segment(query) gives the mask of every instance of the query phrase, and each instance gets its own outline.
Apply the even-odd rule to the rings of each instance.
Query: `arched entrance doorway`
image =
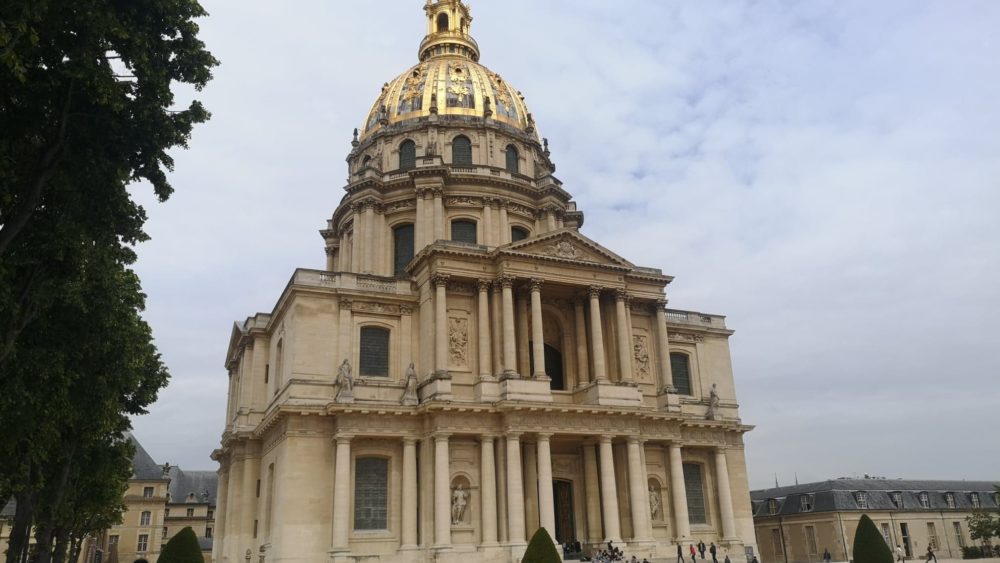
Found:
[[[553,494],[555,518],[555,539],[558,543],[563,544],[576,541],[572,482],[568,480],[553,480]]]

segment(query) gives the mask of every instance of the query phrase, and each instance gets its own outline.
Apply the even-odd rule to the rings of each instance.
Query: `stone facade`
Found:
[[[994,483],[969,481],[928,481],[872,479],[839,479],[822,482],[753,491],[754,522],[762,560],[801,563],[821,561],[824,550],[829,550],[833,561],[848,561],[853,559],[854,534],[862,514],[868,514],[894,552],[897,545],[906,559],[926,559],[927,546],[932,545],[938,559],[962,559],[961,547],[976,545],[969,536],[967,518],[975,508],[997,509],[998,499]]]
[[[754,538],[742,436],[751,429],[739,419],[728,344],[730,332],[721,316],[667,309],[665,289],[672,279],[657,269],[639,267],[579,233],[585,218],[554,174],[548,148],[518,92],[479,62],[478,46],[469,34],[470,13],[459,0],[443,0],[425,5],[428,28],[418,65],[384,86],[348,156],[350,177],[345,196],[322,231],[327,257],[326,270],[296,270],[270,314],[260,313],[234,325],[226,362],[230,384],[223,443],[212,455],[220,463],[215,560],[236,563],[252,551],[261,562],[431,561],[517,561],[535,529],[545,526],[560,542],[581,542],[585,551],[610,540],[639,556],[670,556],[678,543],[714,542],[742,562]]]

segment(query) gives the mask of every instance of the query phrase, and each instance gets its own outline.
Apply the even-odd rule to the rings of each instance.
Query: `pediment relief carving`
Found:
[[[632,267],[629,262],[574,231],[562,231],[562,232],[543,235],[534,239],[529,239],[512,245],[509,250],[513,252],[541,256],[558,259],[617,266]]]

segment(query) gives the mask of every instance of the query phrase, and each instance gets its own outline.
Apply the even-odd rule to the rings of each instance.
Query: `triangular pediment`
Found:
[[[552,259],[589,263],[633,269],[633,264],[571,228],[564,228],[526,239],[498,248],[500,252],[512,254],[537,256]]]

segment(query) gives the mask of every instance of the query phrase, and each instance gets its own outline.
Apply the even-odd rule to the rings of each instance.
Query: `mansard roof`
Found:
[[[218,474],[214,471],[185,471],[178,467],[171,467],[169,473],[171,481],[168,488],[171,504],[177,504],[186,503],[215,505],[218,482]],[[194,495],[193,500],[187,500],[190,494]]]
[[[972,493],[978,494],[980,506],[984,508],[996,508],[995,488],[1000,482],[977,481],[939,480],[839,479],[751,491],[754,517],[780,516],[811,512],[878,510],[909,511],[972,510]],[[860,508],[856,493],[864,493],[867,508]],[[771,500],[778,502],[778,511],[771,515],[768,505]],[[945,493],[952,493],[955,507],[949,507]],[[928,507],[921,505],[920,494],[927,493]],[[897,506],[893,499],[893,493],[899,493],[902,506]],[[812,506],[811,510],[803,510],[803,497],[807,498],[807,504]]]

